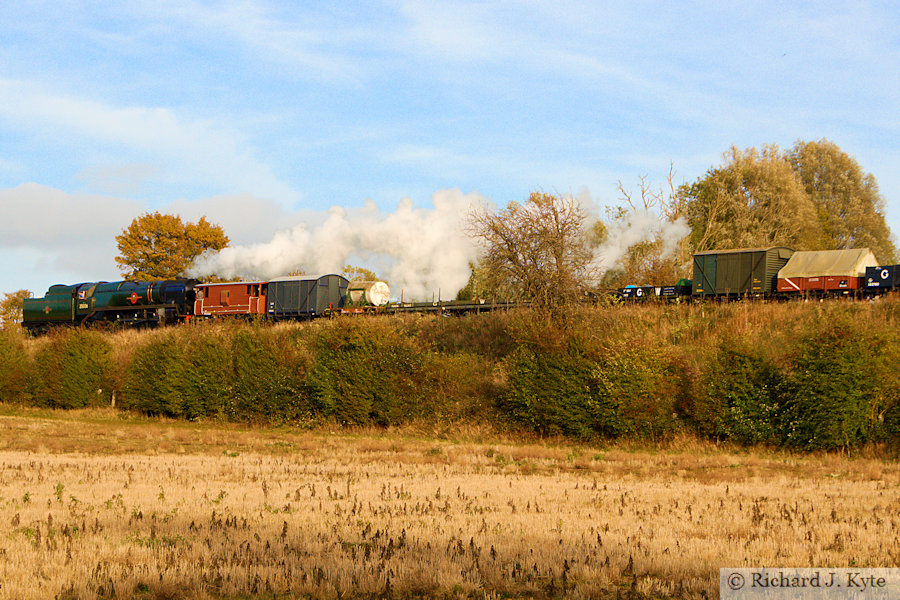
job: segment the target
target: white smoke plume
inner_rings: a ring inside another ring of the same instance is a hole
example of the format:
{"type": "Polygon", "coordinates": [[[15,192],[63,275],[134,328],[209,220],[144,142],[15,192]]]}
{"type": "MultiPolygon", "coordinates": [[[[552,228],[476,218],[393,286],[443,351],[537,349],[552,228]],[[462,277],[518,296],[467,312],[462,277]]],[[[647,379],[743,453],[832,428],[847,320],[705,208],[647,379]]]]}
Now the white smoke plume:
{"type": "Polygon", "coordinates": [[[251,277],[266,279],[282,276],[298,269],[310,274],[340,273],[348,263],[370,267],[387,280],[394,296],[398,298],[402,292],[404,299],[430,299],[440,291],[442,299],[452,299],[467,282],[470,273],[469,263],[478,257],[477,246],[464,230],[464,221],[475,203],[484,201],[478,193],[463,194],[459,189],[437,191],[432,197],[433,208],[419,209],[408,199],[402,200],[394,213],[382,213],[371,200],[360,209],[331,208],[322,224],[312,228],[305,224],[277,233],[270,242],[251,245],[230,247],[200,257],[189,274],[196,277],[213,274],[225,277],[251,277]]]}
{"type": "Polygon", "coordinates": [[[613,222],[608,229],[607,241],[595,250],[591,267],[601,275],[613,267],[622,260],[631,246],[644,241],[653,241],[658,239],[662,241],[662,257],[668,256],[676,252],[679,241],[690,233],[690,229],[685,219],[681,217],[672,222],[662,219],[651,211],[636,208],[613,222]]]}

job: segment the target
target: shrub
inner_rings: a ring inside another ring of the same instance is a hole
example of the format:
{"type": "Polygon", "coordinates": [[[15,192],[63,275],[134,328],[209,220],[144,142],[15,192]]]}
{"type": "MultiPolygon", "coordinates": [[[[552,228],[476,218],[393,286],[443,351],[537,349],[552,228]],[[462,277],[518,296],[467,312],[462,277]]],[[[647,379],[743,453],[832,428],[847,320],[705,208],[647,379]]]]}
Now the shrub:
{"type": "Polygon", "coordinates": [[[897,381],[895,352],[884,353],[883,349],[891,345],[890,334],[866,330],[865,325],[854,321],[851,315],[837,315],[829,313],[823,319],[811,322],[799,341],[797,353],[790,364],[784,387],[782,426],[782,438],[786,445],[812,449],[831,449],[851,446],[879,436],[883,427],[880,422],[890,402],[895,402],[897,381]]]}
{"type": "Polygon", "coordinates": [[[183,379],[176,383],[176,388],[181,395],[180,411],[179,416],[194,419],[202,416],[216,418],[224,416],[226,403],[231,396],[231,382],[232,376],[230,332],[219,328],[199,328],[188,335],[182,335],[178,341],[183,347],[180,357],[183,364],[180,369],[183,379]]]}
{"type": "Polygon", "coordinates": [[[716,347],[707,365],[703,389],[691,415],[700,433],[732,440],[745,444],[770,443],[777,441],[780,410],[779,396],[781,375],[778,369],[765,357],[756,341],[744,336],[726,336],[716,347]]]}
{"type": "Polygon", "coordinates": [[[241,419],[292,420],[308,420],[314,415],[305,385],[305,379],[309,361],[309,354],[301,333],[294,329],[251,327],[238,330],[232,338],[232,358],[233,372],[232,395],[229,401],[228,415],[241,419]]]}
{"type": "Polygon", "coordinates": [[[28,363],[25,356],[25,347],[23,337],[20,332],[0,327],[0,401],[7,402],[21,401],[25,392],[26,380],[26,375],[28,368],[28,363]]]}
{"type": "Polygon", "coordinates": [[[149,414],[172,416],[182,416],[184,412],[182,407],[185,388],[185,363],[179,337],[173,329],[160,332],[152,332],[148,341],[134,350],[131,361],[128,366],[123,393],[123,407],[136,409],[149,414]]]}
{"type": "Polygon", "coordinates": [[[422,392],[434,398],[434,418],[454,423],[465,422],[491,422],[496,420],[497,415],[495,399],[501,394],[501,387],[493,372],[493,363],[478,355],[464,352],[458,352],[451,354],[432,354],[428,361],[427,377],[422,392]]]}
{"type": "Polygon", "coordinates": [[[415,319],[407,324],[405,328],[409,335],[418,339],[425,346],[437,352],[448,354],[464,353],[481,356],[488,360],[502,359],[515,349],[516,343],[510,333],[510,323],[522,318],[522,311],[502,311],[461,315],[448,318],[432,315],[415,319]]]}
{"type": "Polygon", "coordinates": [[[603,387],[596,365],[579,353],[566,350],[541,351],[525,344],[514,351],[505,364],[508,377],[508,391],[499,401],[499,409],[513,420],[545,435],[564,435],[588,439],[597,435],[617,435],[622,429],[618,414],[619,406],[603,387]]]}
{"type": "Polygon", "coordinates": [[[334,418],[343,423],[389,425],[402,423],[430,412],[431,408],[426,401],[430,399],[423,389],[426,378],[426,354],[385,320],[340,320],[325,324],[313,336],[313,364],[307,379],[307,385],[313,405],[320,414],[334,418]]]}
{"type": "Polygon", "coordinates": [[[679,397],[680,376],[675,367],[670,349],[664,345],[646,345],[637,340],[627,340],[610,346],[598,357],[596,371],[601,392],[607,399],[607,403],[618,405],[618,433],[643,437],[659,437],[672,433],[677,427],[676,403],[679,397]]]}
{"type": "Polygon", "coordinates": [[[47,341],[36,354],[33,365],[33,396],[37,404],[57,408],[77,408],[97,405],[109,401],[103,389],[110,390],[109,379],[110,347],[104,335],[98,332],[79,329],[68,329],[51,333],[47,341]]]}

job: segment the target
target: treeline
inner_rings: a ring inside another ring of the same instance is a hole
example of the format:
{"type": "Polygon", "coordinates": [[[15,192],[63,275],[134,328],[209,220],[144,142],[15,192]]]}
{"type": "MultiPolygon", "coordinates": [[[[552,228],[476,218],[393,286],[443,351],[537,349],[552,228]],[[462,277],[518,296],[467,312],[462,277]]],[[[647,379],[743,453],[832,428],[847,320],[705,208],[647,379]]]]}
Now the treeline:
{"type": "Polygon", "coordinates": [[[553,318],[527,311],[445,318],[420,316],[325,321],[299,326],[258,326],[234,323],[195,325],[148,332],[105,333],[75,329],[32,340],[10,331],[0,332],[0,400],[36,406],[66,408],[108,405],[176,418],[288,423],[310,427],[320,423],[383,426],[422,423],[444,432],[471,423],[584,440],[611,438],[662,439],[686,431],[708,438],[802,449],[851,448],[867,442],[900,443],[900,302],[888,300],[875,303],[753,304],[578,308],[553,318]]]}

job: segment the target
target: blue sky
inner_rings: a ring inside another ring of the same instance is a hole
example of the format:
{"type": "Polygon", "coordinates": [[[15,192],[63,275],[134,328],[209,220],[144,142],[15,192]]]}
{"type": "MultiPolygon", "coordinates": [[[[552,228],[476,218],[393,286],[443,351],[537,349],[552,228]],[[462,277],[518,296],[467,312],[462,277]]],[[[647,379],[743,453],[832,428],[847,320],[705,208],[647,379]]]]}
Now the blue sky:
{"type": "Polygon", "coordinates": [[[589,195],[597,205],[617,204],[616,181],[635,188],[641,175],[661,186],[672,160],[678,184],[700,178],[732,144],[745,147],[829,138],[879,180],[892,230],[900,231],[900,11],[892,2],[777,3],[563,2],[178,2],[143,3],[55,2],[4,3],[0,17],[0,293],[23,288],[42,294],[51,283],[117,279],[114,237],[142,212],[159,210],[222,223],[234,244],[264,243],[279,231],[323,221],[330,206],[359,208],[369,199],[388,215],[406,198],[426,212],[435,193],[448,189],[479,195],[498,205],[525,198],[533,190],[589,195]]]}

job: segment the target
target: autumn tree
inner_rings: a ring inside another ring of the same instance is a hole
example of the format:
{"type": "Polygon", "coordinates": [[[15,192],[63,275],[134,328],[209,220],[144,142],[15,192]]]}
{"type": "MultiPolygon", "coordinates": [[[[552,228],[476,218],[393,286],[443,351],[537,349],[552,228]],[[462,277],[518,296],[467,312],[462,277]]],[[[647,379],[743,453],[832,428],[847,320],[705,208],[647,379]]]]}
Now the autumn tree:
{"type": "Polygon", "coordinates": [[[885,204],[873,175],[865,173],[857,161],[826,139],[812,142],[798,141],[785,156],[813,203],[824,235],[824,246],[829,249],[839,249],[869,247],[882,262],[893,262],[900,258],[885,219],[885,204]]]}
{"type": "Polygon", "coordinates": [[[364,267],[350,265],[348,264],[343,268],[342,273],[351,283],[362,281],[384,281],[376,275],[374,271],[364,267]]]}
{"type": "Polygon", "coordinates": [[[15,326],[21,323],[23,318],[23,300],[34,296],[31,291],[23,289],[13,292],[4,294],[3,300],[0,300],[0,327],[8,327],[15,326]]]}
{"type": "Polygon", "coordinates": [[[161,280],[182,276],[198,256],[207,250],[220,250],[228,245],[229,241],[221,226],[209,223],[204,216],[195,223],[182,221],[179,216],[152,212],[134,219],[129,227],[116,237],[120,256],[115,258],[124,277],[139,280],[161,280]]]}
{"type": "Polygon", "coordinates": [[[789,163],[784,159],[777,146],[764,146],[760,151],[754,148],[743,150],[733,147],[725,154],[726,162],[723,166],[711,169],[693,184],[681,186],[678,192],[684,204],[684,210],[691,230],[690,245],[693,252],[714,249],[783,245],[799,249],[820,249],[824,247],[824,236],[817,217],[816,207],[789,163]]]}
{"type": "Polygon", "coordinates": [[[548,307],[560,304],[578,295],[585,281],[591,258],[585,235],[586,215],[576,198],[533,192],[525,203],[510,202],[505,209],[495,212],[484,205],[475,209],[468,217],[469,232],[483,243],[483,253],[479,266],[483,285],[496,294],[506,292],[532,300],[538,307],[548,307]]]}

